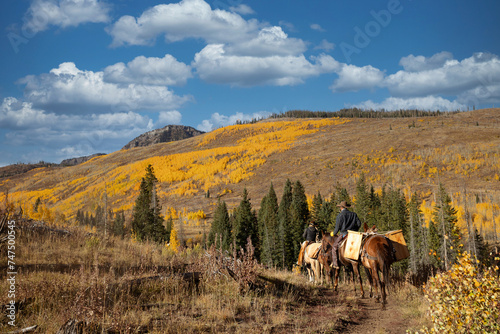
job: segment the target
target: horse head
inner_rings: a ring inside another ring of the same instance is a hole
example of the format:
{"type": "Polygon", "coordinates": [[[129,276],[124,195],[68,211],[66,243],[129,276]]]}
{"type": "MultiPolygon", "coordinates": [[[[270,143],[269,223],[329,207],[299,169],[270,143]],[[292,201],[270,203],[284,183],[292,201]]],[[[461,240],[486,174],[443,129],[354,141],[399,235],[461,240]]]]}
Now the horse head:
{"type": "Polygon", "coordinates": [[[368,234],[377,234],[375,233],[379,230],[378,229],[374,224],[370,229],[368,226],[366,222],[363,224],[364,230],[364,232],[368,234]]]}

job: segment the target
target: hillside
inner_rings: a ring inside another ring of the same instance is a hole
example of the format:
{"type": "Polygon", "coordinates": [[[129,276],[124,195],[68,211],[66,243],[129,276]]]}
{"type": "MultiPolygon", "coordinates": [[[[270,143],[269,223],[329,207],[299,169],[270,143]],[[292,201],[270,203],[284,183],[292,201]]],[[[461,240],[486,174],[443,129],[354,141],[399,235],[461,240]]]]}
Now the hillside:
{"type": "MultiPolygon", "coordinates": [[[[0,179],[1,202],[5,202],[7,192],[11,202],[23,206],[24,212],[33,215],[44,215],[57,222],[73,218],[77,210],[92,211],[98,205],[103,206],[105,187],[107,191],[107,205],[112,211],[124,210],[129,217],[147,164],[152,164],[160,182],[157,188],[161,204],[166,214],[182,212],[190,218],[210,217],[219,196],[226,201],[230,209],[237,205],[244,188],[248,190],[253,207],[257,208],[272,182],[279,197],[286,179],[301,180],[308,195],[319,193],[328,197],[337,183],[353,194],[357,178],[364,172],[368,183],[379,189],[384,185],[396,187],[410,193],[417,191],[427,200],[432,200],[432,194],[440,181],[459,205],[464,191],[483,202],[500,203],[500,109],[486,109],[457,114],[434,117],[379,119],[342,118],[330,119],[289,119],[267,120],[252,124],[230,126],[184,140],[118,151],[104,156],[96,157],[82,164],[62,169],[49,167],[32,170],[20,175],[0,179]],[[41,198],[42,212],[31,212],[36,199],[41,198]],[[207,190],[211,196],[206,198],[207,190]]],[[[198,221],[195,226],[205,226],[198,221]]]]}

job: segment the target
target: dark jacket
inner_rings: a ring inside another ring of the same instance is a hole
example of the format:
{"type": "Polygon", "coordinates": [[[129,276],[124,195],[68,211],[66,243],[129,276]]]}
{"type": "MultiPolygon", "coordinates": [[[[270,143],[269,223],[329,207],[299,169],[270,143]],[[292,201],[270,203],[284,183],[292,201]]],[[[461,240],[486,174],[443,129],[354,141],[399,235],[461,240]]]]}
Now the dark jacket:
{"type": "Polygon", "coordinates": [[[356,213],[350,211],[344,208],[338,215],[336,219],[336,224],[334,234],[337,234],[338,231],[341,234],[347,234],[347,230],[358,231],[361,226],[361,222],[356,213]]]}
{"type": "Polygon", "coordinates": [[[315,242],[316,241],[316,237],[319,231],[313,226],[309,226],[304,230],[303,237],[306,241],[311,241],[315,242]]]}

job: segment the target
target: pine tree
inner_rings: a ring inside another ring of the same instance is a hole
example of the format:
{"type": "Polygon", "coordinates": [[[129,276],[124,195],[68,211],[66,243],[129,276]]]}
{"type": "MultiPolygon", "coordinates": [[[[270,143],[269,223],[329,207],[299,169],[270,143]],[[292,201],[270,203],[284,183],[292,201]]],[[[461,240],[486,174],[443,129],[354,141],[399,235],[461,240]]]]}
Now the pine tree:
{"type": "Polygon", "coordinates": [[[303,240],[302,236],[307,222],[309,218],[309,211],[306,197],[304,188],[300,181],[297,180],[293,188],[292,195],[292,200],[290,213],[291,215],[291,226],[293,250],[293,258],[297,259],[300,249],[300,245],[303,240]]]}
{"type": "Polygon", "coordinates": [[[246,187],[243,192],[243,198],[240,203],[235,212],[234,222],[233,227],[234,238],[236,245],[238,251],[240,248],[245,249],[247,243],[247,239],[250,237],[254,245],[257,241],[257,223],[256,218],[252,210],[250,201],[248,198],[248,192],[246,187]]]}
{"type": "Polygon", "coordinates": [[[219,198],[217,207],[214,214],[214,218],[211,227],[208,238],[208,245],[210,246],[214,244],[224,250],[229,250],[232,243],[232,237],[230,217],[229,216],[226,203],[219,198]]]}
{"type": "MultiPolygon", "coordinates": [[[[335,210],[335,206],[332,202],[328,201],[324,201],[321,208],[319,215],[318,223],[319,227],[322,231],[329,231],[328,227],[335,224],[336,215],[334,215],[335,210]]],[[[334,228],[330,230],[333,232],[334,228]]]]}
{"type": "MultiPolygon", "coordinates": [[[[79,209],[78,208],[76,215],[76,221],[78,225],[84,225],[85,221],[85,216],[83,212],[79,209]]],[[[38,211],[38,208],[37,209],[38,211]]]]}
{"type": "Polygon", "coordinates": [[[437,197],[438,201],[434,209],[433,216],[439,227],[438,228],[442,237],[441,247],[440,250],[441,256],[444,262],[444,269],[447,271],[456,260],[461,247],[461,234],[457,224],[457,211],[451,204],[451,199],[442,184],[440,184],[437,197]]]}
{"type": "Polygon", "coordinates": [[[370,200],[370,212],[367,219],[367,223],[370,227],[377,224],[377,218],[380,214],[380,208],[381,204],[380,197],[376,194],[373,186],[371,186],[370,189],[369,202],[370,200]]]}
{"type": "Polygon", "coordinates": [[[283,249],[283,257],[281,261],[283,268],[291,269],[293,264],[296,260],[293,255],[294,253],[294,247],[292,239],[291,222],[291,218],[290,209],[292,201],[292,183],[288,178],[285,183],[283,194],[278,208],[279,234],[281,236],[280,243],[281,243],[280,248],[283,249]]]}
{"type": "Polygon", "coordinates": [[[280,245],[281,245],[279,232],[278,209],[277,197],[272,184],[271,185],[268,194],[261,200],[261,207],[259,211],[258,218],[259,234],[261,242],[261,251],[260,256],[261,262],[269,266],[274,266],[278,265],[282,262],[283,254],[280,245]]]}
{"type": "Polygon", "coordinates": [[[112,224],[112,230],[114,235],[119,236],[123,238],[123,237],[125,233],[125,219],[123,211],[120,211],[114,215],[114,218],[112,224]]]}
{"type": "Polygon", "coordinates": [[[422,239],[424,236],[420,233],[420,229],[422,218],[422,213],[420,209],[420,200],[416,192],[411,197],[409,204],[408,202],[409,222],[409,241],[410,263],[410,267],[413,273],[416,273],[418,268],[422,263],[424,256],[425,249],[423,249],[423,244],[422,239]]]}
{"type": "Polygon", "coordinates": [[[489,255],[490,251],[488,245],[478,231],[476,227],[474,230],[474,238],[476,246],[477,252],[477,258],[483,265],[487,266],[491,265],[490,260],[491,262],[491,259],[489,255]]]}
{"type": "Polygon", "coordinates": [[[319,191],[318,192],[317,194],[313,196],[311,212],[311,219],[315,221],[317,225],[322,225],[323,222],[320,222],[321,218],[320,214],[323,203],[323,199],[319,191]]]}
{"type": "Polygon", "coordinates": [[[362,223],[367,222],[370,212],[370,205],[371,207],[370,199],[370,195],[368,191],[368,186],[366,185],[365,176],[362,172],[356,184],[356,193],[355,197],[356,201],[355,206],[355,211],[359,218],[362,223]]]}
{"type": "Polygon", "coordinates": [[[352,203],[351,199],[346,188],[340,186],[340,184],[337,184],[336,189],[337,194],[336,197],[337,202],[333,204],[335,204],[336,205],[343,201],[345,201],[348,203],[352,203]]]}
{"type": "Polygon", "coordinates": [[[428,232],[429,252],[430,260],[430,264],[435,266],[440,267],[441,260],[440,251],[442,243],[442,237],[439,232],[439,226],[431,220],[429,222],[428,232]]]}
{"type": "Polygon", "coordinates": [[[156,193],[155,184],[157,181],[152,165],[148,165],[146,169],[146,175],[141,181],[139,197],[138,195],[133,211],[132,229],[137,238],[142,241],[149,239],[158,242],[164,242],[166,239],[166,230],[163,224],[163,218],[160,214],[161,208],[159,204],[159,200],[156,193]]]}

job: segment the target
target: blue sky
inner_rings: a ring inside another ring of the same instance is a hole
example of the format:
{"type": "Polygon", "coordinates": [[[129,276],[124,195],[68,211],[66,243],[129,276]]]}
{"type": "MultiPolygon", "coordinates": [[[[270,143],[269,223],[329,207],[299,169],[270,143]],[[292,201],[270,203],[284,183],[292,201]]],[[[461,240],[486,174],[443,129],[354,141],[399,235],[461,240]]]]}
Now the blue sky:
{"type": "Polygon", "coordinates": [[[292,109],[325,110],[333,111],[352,106],[386,110],[416,108],[428,110],[463,110],[500,105],[500,3],[496,0],[473,1],[457,0],[430,1],[402,0],[375,1],[223,0],[142,1],[134,0],[5,0],[0,3],[1,40],[0,45],[0,166],[18,162],[59,161],[66,158],[116,151],[141,133],[170,124],[188,125],[204,131],[246,120],[292,109]]]}

